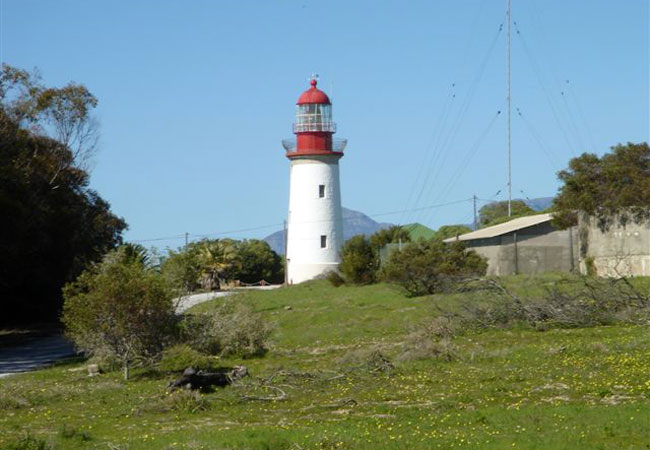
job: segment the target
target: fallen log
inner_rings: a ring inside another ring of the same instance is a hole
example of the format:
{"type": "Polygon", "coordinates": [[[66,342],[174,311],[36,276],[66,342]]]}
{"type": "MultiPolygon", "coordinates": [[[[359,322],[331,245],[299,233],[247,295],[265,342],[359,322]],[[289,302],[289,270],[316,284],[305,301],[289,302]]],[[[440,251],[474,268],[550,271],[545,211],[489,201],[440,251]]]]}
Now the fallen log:
{"type": "Polygon", "coordinates": [[[203,391],[210,390],[214,387],[224,387],[229,385],[238,380],[243,378],[248,375],[248,369],[244,366],[237,366],[230,368],[226,367],[217,369],[214,371],[196,370],[193,368],[187,368],[179,378],[169,383],[168,388],[172,390],[181,388],[193,390],[201,390],[203,391]]]}

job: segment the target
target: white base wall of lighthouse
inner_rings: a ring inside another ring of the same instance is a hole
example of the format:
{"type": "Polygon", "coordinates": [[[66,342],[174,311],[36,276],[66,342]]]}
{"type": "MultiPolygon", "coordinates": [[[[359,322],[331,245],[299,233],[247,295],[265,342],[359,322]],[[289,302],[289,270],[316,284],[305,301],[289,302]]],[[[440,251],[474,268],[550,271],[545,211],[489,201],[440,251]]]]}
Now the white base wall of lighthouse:
{"type": "Polygon", "coordinates": [[[339,262],[335,263],[327,263],[305,264],[295,264],[289,270],[288,282],[291,284],[297,284],[305,281],[312,280],[316,278],[338,270],[339,262]]]}
{"type": "Polygon", "coordinates": [[[338,156],[313,156],[291,159],[290,186],[287,240],[287,281],[293,284],[304,282],[337,269],[340,259],[340,250],[343,243],[341,201],[339,175],[338,156]]]}

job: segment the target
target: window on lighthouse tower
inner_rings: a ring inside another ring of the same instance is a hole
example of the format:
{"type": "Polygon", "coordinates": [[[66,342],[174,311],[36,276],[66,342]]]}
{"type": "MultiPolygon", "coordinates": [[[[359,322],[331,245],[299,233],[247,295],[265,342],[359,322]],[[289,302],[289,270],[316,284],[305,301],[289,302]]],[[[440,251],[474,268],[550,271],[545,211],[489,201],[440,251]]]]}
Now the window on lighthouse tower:
{"type": "Polygon", "coordinates": [[[321,235],[320,238],[320,243],[321,248],[327,248],[327,236],[325,235],[321,235]]]}
{"type": "Polygon", "coordinates": [[[325,196],[325,185],[321,184],[320,186],[319,184],[319,198],[324,198],[325,196]]]}

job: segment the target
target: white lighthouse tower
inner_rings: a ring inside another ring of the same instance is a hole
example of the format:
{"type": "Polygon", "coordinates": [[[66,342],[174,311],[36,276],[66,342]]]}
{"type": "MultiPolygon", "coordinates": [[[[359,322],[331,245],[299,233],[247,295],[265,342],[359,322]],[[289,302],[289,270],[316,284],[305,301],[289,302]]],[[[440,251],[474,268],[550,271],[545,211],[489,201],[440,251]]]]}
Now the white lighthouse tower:
{"type": "Polygon", "coordinates": [[[290,187],[286,250],[287,270],[287,280],[290,284],[303,282],[337,269],[340,259],[339,252],[343,242],[341,200],[338,164],[346,144],[345,140],[333,139],[332,135],[336,132],[336,126],[332,119],[331,102],[327,95],[317,88],[317,79],[311,78],[311,87],[298,98],[296,110],[296,121],[293,126],[293,131],[297,138],[282,141],[290,162],[290,187]]]}

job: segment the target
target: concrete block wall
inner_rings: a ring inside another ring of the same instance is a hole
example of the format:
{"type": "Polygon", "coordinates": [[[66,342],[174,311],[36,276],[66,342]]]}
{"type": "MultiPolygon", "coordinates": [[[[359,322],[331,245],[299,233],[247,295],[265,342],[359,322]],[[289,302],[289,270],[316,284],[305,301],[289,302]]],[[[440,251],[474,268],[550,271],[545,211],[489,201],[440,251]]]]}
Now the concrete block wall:
{"type": "Polygon", "coordinates": [[[590,264],[596,275],[610,277],[633,276],[650,276],[650,223],[635,224],[630,222],[625,226],[618,225],[617,221],[607,230],[603,231],[597,225],[595,218],[582,215],[579,220],[580,236],[580,272],[587,275],[590,264]]]}

